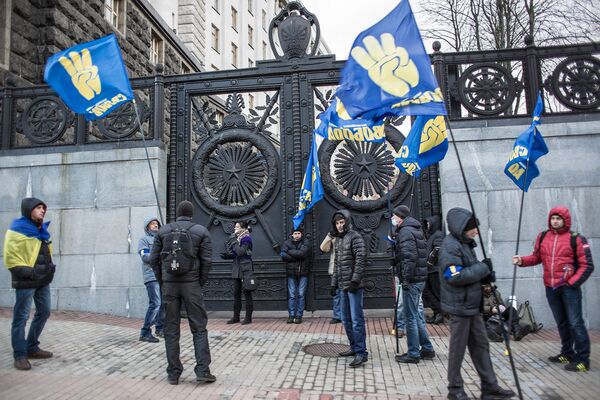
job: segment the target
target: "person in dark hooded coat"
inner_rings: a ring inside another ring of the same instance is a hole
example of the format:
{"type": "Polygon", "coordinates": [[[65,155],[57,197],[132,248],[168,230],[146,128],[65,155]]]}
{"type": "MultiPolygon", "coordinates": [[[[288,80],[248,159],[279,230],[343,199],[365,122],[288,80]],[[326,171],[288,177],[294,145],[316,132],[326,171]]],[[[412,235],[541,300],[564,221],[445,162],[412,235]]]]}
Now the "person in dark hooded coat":
{"type": "Polygon", "coordinates": [[[427,278],[425,287],[422,295],[424,306],[432,309],[433,313],[433,317],[426,321],[429,323],[438,324],[443,322],[443,317],[440,300],[441,296],[440,291],[440,281],[437,264],[437,260],[440,247],[444,237],[441,227],[441,218],[437,215],[424,218],[423,228],[427,241],[427,278]]]}
{"type": "Polygon", "coordinates": [[[489,351],[489,343],[482,314],[483,300],[482,285],[493,283],[495,279],[491,260],[478,261],[474,249],[476,245],[474,238],[479,234],[476,221],[471,211],[459,207],[448,210],[447,219],[449,233],[444,239],[441,246],[438,260],[439,272],[441,276],[441,296],[442,310],[450,315],[450,337],[448,363],[448,399],[465,400],[469,398],[464,390],[464,382],[461,375],[461,367],[467,347],[481,381],[481,399],[486,400],[514,397],[515,393],[499,386],[492,364],[489,351]]]}
{"type": "Polygon", "coordinates": [[[311,265],[308,259],[310,248],[310,243],[303,235],[302,227],[294,229],[290,238],[284,242],[280,255],[286,263],[286,271],[288,287],[288,318],[287,323],[292,323],[301,324],[305,305],[305,296],[308,284],[308,277],[311,265]]]}

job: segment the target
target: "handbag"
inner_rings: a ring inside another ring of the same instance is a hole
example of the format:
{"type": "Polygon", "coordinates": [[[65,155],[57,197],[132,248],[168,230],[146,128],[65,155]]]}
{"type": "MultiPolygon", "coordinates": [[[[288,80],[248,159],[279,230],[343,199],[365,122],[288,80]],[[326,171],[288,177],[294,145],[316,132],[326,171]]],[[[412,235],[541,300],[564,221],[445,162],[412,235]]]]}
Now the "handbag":
{"type": "Polygon", "coordinates": [[[245,291],[254,291],[257,289],[258,285],[258,280],[257,280],[253,270],[251,270],[243,272],[242,285],[245,291]]]}

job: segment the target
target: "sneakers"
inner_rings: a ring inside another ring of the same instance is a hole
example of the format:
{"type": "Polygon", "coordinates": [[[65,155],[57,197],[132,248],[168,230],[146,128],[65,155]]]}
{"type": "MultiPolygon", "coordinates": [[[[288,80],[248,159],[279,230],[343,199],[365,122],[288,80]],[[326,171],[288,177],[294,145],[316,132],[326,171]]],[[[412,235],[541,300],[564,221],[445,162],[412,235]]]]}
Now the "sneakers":
{"type": "Polygon", "coordinates": [[[574,361],[569,363],[564,367],[566,371],[580,372],[585,372],[589,371],[589,363],[581,362],[574,362],[574,361]]]}
{"type": "Polygon", "coordinates": [[[252,319],[247,317],[241,322],[241,325],[247,325],[252,323],[252,319]]]}
{"type": "Polygon", "coordinates": [[[430,360],[434,358],[435,358],[435,351],[431,350],[431,351],[424,350],[420,350],[420,359],[423,360],[430,360]]]}
{"type": "Polygon", "coordinates": [[[27,358],[41,359],[45,359],[53,357],[53,353],[51,352],[40,349],[34,352],[29,352],[27,356],[29,357],[27,358]]]}
{"type": "Polygon", "coordinates": [[[332,324],[337,324],[343,322],[340,319],[332,318],[329,323],[332,324]]]}
{"type": "Polygon", "coordinates": [[[158,330],[156,331],[155,332],[155,336],[159,338],[164,338],[164,334],[163,330],[158,330]]]}
{"type": "Polygon", "coordinates": [[[216,377],[209,372],[206,372],[202,374],[198,376],[197,375],[196,381],[200,383],[212,383],[216,381],[216,377]]]}
{"type": "Polygon", "coordinates": [[[301,324],[302,322],[302,317],[296,317],[293,322],[296,324],[301,324]]]}
{"type": "Polygon", "coordinates": [[[139,341],[151,343],[158,343],[159,341],[160,340],[151,334],[147,335],[141,336],[139,338],[139,341]]]}
{"type": "Polygon", "coordinates": [[[355,356],[357,354],[351,349],[348,350],[343,352],[340,352],[338,356],[345,357],[355,356]]]}
{"type": "Polygon", "coordinates": [[[353,361],[349,363],[349,366],[355,368],[367,362],[368,360],[368,356],[366,355],[356,355],[353,361]]]}
{"type": "Polygon", "coordinates": [[[456,393],[449,393],[447,396],[448,399],[453,400],[469,400],[469,398],[465,392],[460,392],[456,393]]]}
{"type": "Polygon", "coordinates": [[[289,316],[286,322],[288,324],[294,323],[294,318],[293,316],[289,316]]]}
{"type": "Polygon", "coordinates": [[[558,363],[566,364],[571,362],[571,358],[568,356],[562,354],[558,354],[560,355],[552,356],[548,357],[549,362],[558,363]]]}
{"type": "Polygon", "coordinates": [[[29,370],[31,369],[31,365],[27,358],[23,357],[21,358],[19,358],[15,359],[14,363],[14,367],[19,370],[29,370]]]}
{"type": "Polygon", "coordinates": [[[226,324],[232,324],[239,323],[240,321],[239,315],[238,317],[233,316],[235,317],[233,317],[226,322],[226,324]]]}
{"type": "Polygon", "coordinates": [[[503,388],[499,386],[495,386],[495,387],[483,389],[482,391],[481,398],[483,400],[492,400],[507,399],[515,396],[515,392],[511,390],[507,389],[503,389],[503,388]]]}
{"type": "Polygon", "coordinates": [[[405,354],[395,356],[395,360],[400,363],[408,363],[417,364],[420,362],[420,358],[412,357],[407,354],[409,353],[403,353],[405,354]]]}

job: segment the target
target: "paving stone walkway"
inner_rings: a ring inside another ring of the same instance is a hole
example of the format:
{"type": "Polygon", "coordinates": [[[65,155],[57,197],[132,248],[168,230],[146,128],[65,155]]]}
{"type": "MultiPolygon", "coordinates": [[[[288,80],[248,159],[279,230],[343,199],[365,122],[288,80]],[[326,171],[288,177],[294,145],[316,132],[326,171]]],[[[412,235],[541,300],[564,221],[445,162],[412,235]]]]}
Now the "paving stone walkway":
{"type": "MultiPolygon", "coordinates": [[[[268,314],[247,326],[225,324],[225,315],[210,314],[209,335],[212,357],[211,371],[217,376],[217,383],[208,385],[195,383],[192,338],[186,323],[182,327],[182,359],[185,369],[178,386],[170,386],[166,380],[163,340],[157,344],[144,343],[137,340],[142,320],[78,312],[54,312],[47,324],[42,337],[42,347],[56,354],[50,360],[32,360],[33,369],[29,371],[14,370],[10,341],[11,309],[0,309],[0,398],[13,400],[122,399],[346,399],[440,399],[446,397],[446,370],[448,351],[448,331],[445,325],[428,327],[436,352],[436,359],[413,365],[400,365],[394,361],[395,341],[389,334],[390,318],[369,317],[367,345],[370,354],[368,363],[356,370],[347,366],[350,359],[314,356],[302,351],[304,346],[316,343],[346,343],[341,324],[330,325],[328,317],[306,317],[301,325],[285,324],[285,318],[276,318],[268,314]]],[[[600,399],[600,367],[593,361],[600,348],[600,332],[592,332],[592,371],[585,373],[573,373],[546,361],[547,356],[557,353],[559,343],[556,331],[545,330],[512,344],[524,397],[528,399],[600,399]]],[[[504,344],[491,343],[491,353],[496,372],[502,386],[515,388],[508,358],[504,354],[504,344]]],[[[475,399],[480,395],[478,377],[468,356],[463,369],[467,393],[475,399]]],[[[400,352],[406,349],[405,339],[400,340],[400,352]]]]}

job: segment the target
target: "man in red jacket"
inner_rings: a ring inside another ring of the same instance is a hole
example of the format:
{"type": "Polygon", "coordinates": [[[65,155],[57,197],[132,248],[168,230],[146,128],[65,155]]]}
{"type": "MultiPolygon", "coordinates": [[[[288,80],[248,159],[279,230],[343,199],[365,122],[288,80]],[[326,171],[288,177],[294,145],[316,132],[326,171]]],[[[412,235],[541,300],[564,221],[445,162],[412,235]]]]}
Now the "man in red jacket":
{"type": "Polygon", "coordinates": [[[528,256],[513,255],[513,264],[525,267],[542,263],[544,270],[544,284],[546,288],[546,296],[556,322],[560,335],[562,347],[560,355],[548,357],[549,361],[559,363],[568,363],[564,369],[571,371],[587,371],[590,366],[590,341],[582,316],[582,295],[581,286],[594,270],[590,249],[586,238],[570,231],[571,223],[571,217],[569,211],[566,207],[559,206],[551,209],[548,218],[549,230],[539,234],[532,254],[528,256]]]}

